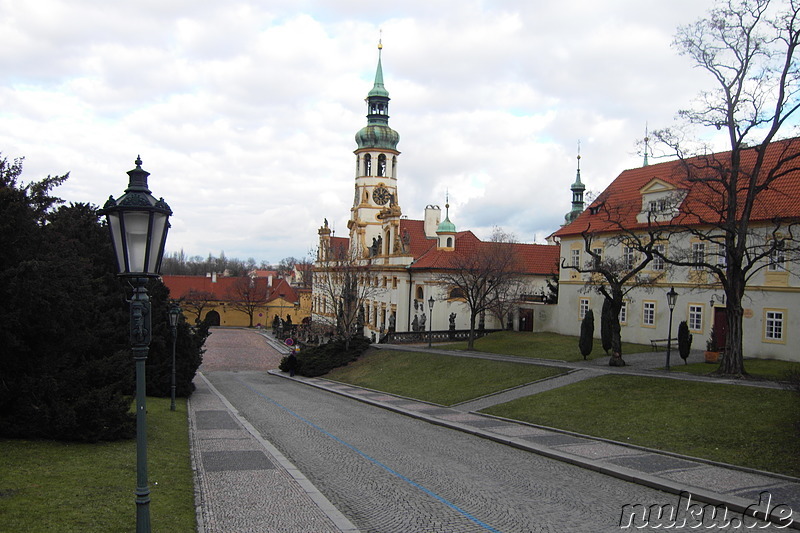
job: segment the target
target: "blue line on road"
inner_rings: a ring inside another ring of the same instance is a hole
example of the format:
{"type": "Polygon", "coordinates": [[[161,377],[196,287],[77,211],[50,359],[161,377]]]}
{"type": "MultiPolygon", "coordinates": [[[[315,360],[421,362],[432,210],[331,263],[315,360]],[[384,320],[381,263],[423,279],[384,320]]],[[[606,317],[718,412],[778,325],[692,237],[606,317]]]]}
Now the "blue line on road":
{"type": "Polygon", "coordinates": [[[461,508],[435,493],[394,470],[350,444],[335,436],[281,404],[258,391],[240,379],[236,378],[250,390],[259,396],[284,410],[291,415],[339,443],[347,447],[360,455],[364,458],[414,487],[419,489],[462,515],[487,530],[496,533],[501,533],[500,531],[483,522],[461,508]]]}

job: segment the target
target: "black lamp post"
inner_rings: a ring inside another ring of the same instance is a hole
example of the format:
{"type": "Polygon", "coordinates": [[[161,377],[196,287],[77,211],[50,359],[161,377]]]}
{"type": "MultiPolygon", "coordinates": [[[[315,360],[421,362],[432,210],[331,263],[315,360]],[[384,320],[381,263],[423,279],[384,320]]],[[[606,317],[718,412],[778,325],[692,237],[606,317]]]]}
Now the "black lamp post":
{"type": "Polygon", "coordinates": [[[136,424],[137,446],[136,533],[150,533],[150,515],[149,511],[150,495],[147,470],[146,410],[145,399],[146,395],[145,364],[151,338],[151,325],[150,302],[145,285],[149,278],[158,277],[169,225],[168,218],[173,213],[163,199],[156,200],[150,193],[147,182],[148,173],[141,168],[141,159],[137,156],[135,169],[128,171],[129,179],[128,187],[119,199],[109,198],[100,213],[105,216],[110,232],[118,268],[118,275],[127,279],[133,287],[133,294],[130,303],[130,341],[136,369],[136,424]]]}
{"type": "Polygon", "coordinates": [[[432,344],[432,312],[434,305],[435,301],[432,295],[428,301],[428,304],[430,313],[429,328],[429,348],[431,348],[432,344]]]}
{"type": "Polygon", "coordinates": [[[667,294],[667,301],[670,313],[668,329],[667,349],[666,356],[666,370],[669,371],[670,369],[671,340],[671,332],[673,316],[674,307],[675,307],[678,294],[672,286],[670,290],[667,294]]]}
{"type": "Polygon", "coordinates": [[[172,336],[172,358],[171,381],[171,402],[170,409],[175,412],[176,409],[176,351],[177,329],[178,322],[181,312],[181,308],[175,301],[170,306],[168,315],[172,336]]]}

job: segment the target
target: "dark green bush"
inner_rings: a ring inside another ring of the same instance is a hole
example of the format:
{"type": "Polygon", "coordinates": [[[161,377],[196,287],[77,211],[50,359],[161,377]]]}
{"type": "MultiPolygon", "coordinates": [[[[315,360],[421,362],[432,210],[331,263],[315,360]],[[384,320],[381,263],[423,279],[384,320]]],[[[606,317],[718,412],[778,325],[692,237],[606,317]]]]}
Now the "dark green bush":
{"type": "MultiPolygon", "coordinates": [[[[370,340],[365,337],[355,337],[349,340],[349,348],[343,340],[334,340],[322,345],[302,349],[297,355],[297,363],[296,374],[308,377],[316,377],[326,374],[335,368],[344,366],[360,357],[370,345],[370,340]]],[[[278,369],[288,371],[287,357],[283,357],[278,369]]]]}
{"type": "Polygon", "coordinates": [[[681,321],[678,328],[678,350],[681,357],[687,365],[688,363],[687,359],[691,350],[692,338],[688,325],[686,321],[681,321]]]}
{"type": "Polygon", "coordinates": [[[579,349],[584,359],[591,354],[593,346],[594,320],[593,312],[590,308],[586,312],[581,324],[579,343],[579,349]]]}

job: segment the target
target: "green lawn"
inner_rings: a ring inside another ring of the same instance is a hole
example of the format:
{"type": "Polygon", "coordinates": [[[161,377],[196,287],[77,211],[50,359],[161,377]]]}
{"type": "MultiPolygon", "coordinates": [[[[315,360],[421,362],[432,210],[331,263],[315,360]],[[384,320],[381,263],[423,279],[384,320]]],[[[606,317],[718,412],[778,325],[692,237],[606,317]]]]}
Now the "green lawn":
{"type": "MultiPolygon", "coordinates": [[[[542,358],[566,361],[579,361],[584,359],[578,348],[578,337],[544,332],[539,333],[508,331],[503,331],[490,334],[475,341],[475,351],[512,355],[533,358],[542,358]]],[[[633,353],[652,352],[651,346],[631,343],[623,343],[622,348],[623,355],[633,353]]],[[[608,357],[603,350],[599,339],[594,339],[593,350],[588,359],[608,357]]],[[[442,346],[449,348],[466,350],[467,342],[460,342],[442,346]]]]}
{"type": "MultiPolygon", "coordinates": [[[[135,530],[135,510],[136,464],[135,440],[107,443],[86,444],[0,439],[0,531],[33,533],[54,531],[84,533],[122,532],[135,530]]],[[[176,412],[169,411],[170,399],[148,398],[148,460],[151,491],[151,523],[154,531],[194,531],[196,526],[193,479],[190,461],[186,400],[179,399],[176,412]]]]}
{"type": "Polygon", "coordinates": [[[660,378],[608,375],[584,381],[484,410],[490,414],[698,457],[796,476],[800,476],[800,440],[794,426],[798,421],[798,396],[790,391],[732,385],[686,382],[660,378]]]}
{"type": "MultiPolygon", "coordinates": [[[[744,366],[747,373],[754,377],[766,379],[783,381],[787,380],[789,372],[800,372],[800,363],[789,362],[785,361],[758,359],[745,359],[744,366]]],[[[685,372],[700,375],[705,375],[716,371],[719,366],[719,363],[695,363],[686,365],[681,362],[670,366],[672,371],[685,372]]]]}
{"type": "Polygon", "coordinates": [[[434,354],[387,350],[368,350],[359,360],[344,367],[337,368],[325,376],[330,379],[368,388],[414,398],[442,405],[452,405],[488,394],[562,373],[564,369],[545,367],[521,363],[506,363],[434,354]]]}

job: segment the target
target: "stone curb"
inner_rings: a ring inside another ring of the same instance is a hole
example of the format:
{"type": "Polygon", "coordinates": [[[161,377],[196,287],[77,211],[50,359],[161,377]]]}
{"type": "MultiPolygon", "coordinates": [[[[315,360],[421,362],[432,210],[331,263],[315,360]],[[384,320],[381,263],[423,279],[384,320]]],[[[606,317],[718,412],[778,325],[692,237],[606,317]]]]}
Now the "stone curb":
{"type": "MultiPolygon", "coordinates": [[[[562,452],[549,447],[525,441],[518,438],[501,436],[458,422],[445,420],[422,413],[363,397],[307,380],[301,377],[291,377],[279,370],[270,370],[268,374],[297,382],[427,422],[473,435],[601,473],[620,479],[677,495],[688,491],[695,499],[715,506],[724,505],[731,511],[742,513],[755,502],[741,497],[721,494],[699,487],[695,487],[636,470],[562,452]]],[[[526,425],[560,433],[566,433],[585,439],[635,448],[647,453],[677,457],[694,462],[760,475],[781,480],[800,483],[800,479],[788,476],[680,455],[628,444],[545,427],[528,424],[471,412],[471,414],[487,418],[499,419],[509,423],[526,425]]],[[[380,391],[375,391],[347,384],[346,385],[355,389],[361,389],[420,403],[433,404],[380,391]]],[[[800,531],[800,510],[793,510],[794,521],[789,527],[800,531]]],[[[313,378],[325,381],[321,378],[313,378]]]]}

